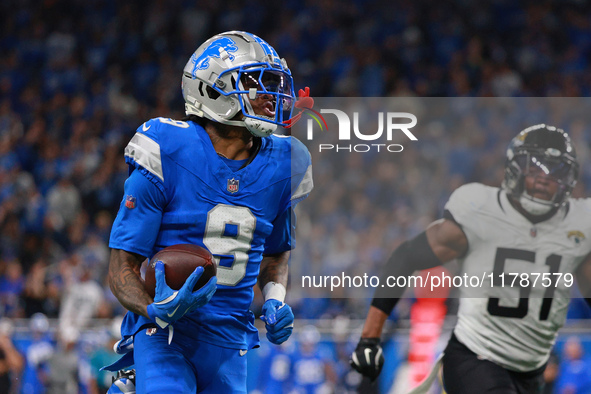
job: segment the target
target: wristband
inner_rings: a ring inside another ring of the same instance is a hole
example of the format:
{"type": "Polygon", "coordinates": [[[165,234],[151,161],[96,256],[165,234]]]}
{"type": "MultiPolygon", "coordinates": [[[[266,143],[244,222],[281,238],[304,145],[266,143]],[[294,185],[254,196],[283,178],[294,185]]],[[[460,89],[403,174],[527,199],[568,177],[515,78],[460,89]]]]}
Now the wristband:
{"type": "Polygon", "coordinates": [[[262,292],[265,301],[271,299],[275,299],[283,303],[285,299],[286,295],[286,288],[282,284],[274,282],[269,282],[263,287],[262,292]]]}

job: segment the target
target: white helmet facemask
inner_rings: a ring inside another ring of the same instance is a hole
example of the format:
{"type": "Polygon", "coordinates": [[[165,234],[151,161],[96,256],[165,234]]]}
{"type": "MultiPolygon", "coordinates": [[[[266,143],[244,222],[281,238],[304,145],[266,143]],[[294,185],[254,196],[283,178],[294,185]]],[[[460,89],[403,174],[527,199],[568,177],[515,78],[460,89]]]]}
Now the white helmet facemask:
{"type": "Polygon", "coordinates": [[[554,208],[553,204],[549,204],[548,201],[543,200],[530,196],[527,192],[523,192],[522,196],[520,197],[519,202],[522,208],[529,213],[536,216],[543,215],[549,212],[553,208],[554,208]]]}

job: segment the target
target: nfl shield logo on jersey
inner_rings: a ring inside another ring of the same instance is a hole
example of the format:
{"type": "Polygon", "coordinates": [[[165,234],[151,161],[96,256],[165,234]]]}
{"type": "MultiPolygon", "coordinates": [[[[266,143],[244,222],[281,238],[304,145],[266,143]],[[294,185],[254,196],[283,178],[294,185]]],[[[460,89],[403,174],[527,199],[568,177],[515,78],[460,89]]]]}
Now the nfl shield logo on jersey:
{"type": "Polygon", "coordinates": [[[231,193],[236,193],[239,189],[239,180],[238,180],[234,178],[227,180],[227,190],[231,193]]]}
{"type": "Polygon", "coordinates": [[[136,206],[136,198],[131,195],[128,195],[126,196],[125,207],[129,209],[134,209],[136,206]]]}

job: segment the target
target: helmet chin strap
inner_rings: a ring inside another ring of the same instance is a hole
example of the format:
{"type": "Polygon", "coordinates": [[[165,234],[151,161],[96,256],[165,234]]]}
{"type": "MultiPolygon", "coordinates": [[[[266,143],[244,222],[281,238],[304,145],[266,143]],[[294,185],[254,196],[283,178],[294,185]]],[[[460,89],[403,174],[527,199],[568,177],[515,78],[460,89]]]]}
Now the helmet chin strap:
{"type": "Polygon", "coordinates": [[[196,115],[200,117],[205,117],[216,122],[228,125],[235,126],[245,127],[244,122],[240,120],[226,120],[204,106],[200,106],[199,108],[188,103],[185,103],[185,111],[187,115],[196,115]]]}
{"type": "Polygon", "coordinates": [[[254,135],[258,137],[267,137],[271,135],[276,129],[278,125],[259,119],[257,119],[246,117],[244,119],[244,126],[254,135]]]}
{"type": "Polygon", "coordinates": [[[543,215],[549,212],[553,207],[553,205],[548,203],[548,201],[540,200],[530,196],[526,195],[522,195],[519,200],[519,202],[522,208],[529,213],[536,216],[543,215]]]}
{"type": "Polygon", "coordinates": [[[185,111],[187,115],[195,115],[208,118],[219,123],[233,126],[244,127],[255,136],[260,137],[268,137],[276,130],[277,126],[276,124],[259,119],[244,117],[243,120],[227,120],[222,118],[208,109],[207,107],[201,106],[199,109],[191,104],[185,103],[185,111]]]}

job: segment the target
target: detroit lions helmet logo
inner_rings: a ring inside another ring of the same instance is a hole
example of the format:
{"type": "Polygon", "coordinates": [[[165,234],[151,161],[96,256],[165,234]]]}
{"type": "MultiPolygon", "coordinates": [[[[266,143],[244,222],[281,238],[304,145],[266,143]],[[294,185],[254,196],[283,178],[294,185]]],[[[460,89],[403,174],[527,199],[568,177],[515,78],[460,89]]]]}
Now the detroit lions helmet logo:
{"type": "Polygon", "coordinates": [[[192,72],[194,74],[196,70],[203,70],[207,69],[210,65],[210,58],[220,58],[220,48],[224,49],[228,53],[230,62],[234,60],[234,56],[230,52],[236,52],[238,48],[235,42],[231,39],[227,37],[223,37],[214,41],[208,45],[202,53],[202,54],[198,56],[194,53],[191,60],[194,64],[192,72]]]}

